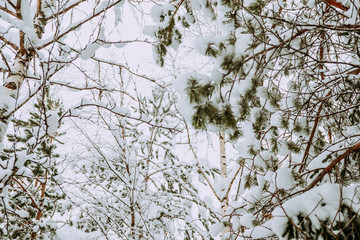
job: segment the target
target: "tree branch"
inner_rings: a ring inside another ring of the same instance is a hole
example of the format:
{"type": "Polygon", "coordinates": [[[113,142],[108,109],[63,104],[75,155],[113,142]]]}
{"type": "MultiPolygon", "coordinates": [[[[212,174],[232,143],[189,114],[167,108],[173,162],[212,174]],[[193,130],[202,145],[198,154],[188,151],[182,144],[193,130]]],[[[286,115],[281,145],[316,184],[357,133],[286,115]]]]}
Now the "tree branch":
{"type": "Polygon", "coordinates": [[[1,6],[0,5],[0,10],[1,10],[15,17],[17,17],[16,13],[13,12],[8,9],[1,6]]]}
{"type": "Polygon", "coordinates": [[[333,167],[334,167],[341,161],[347,157],[352,153],[360,149],[360,143],[357,143],[357,144],[350,148],[331,162],[315,179],[306,189],[305,191],[307,191],[311,189],[316,186],[316,184],[322,180],[325,175],[331,171],[333,167]]]}
{"type": "Polygon", "coordinates": [[[19,48],[16,44],[9,41],[4,37],[0,35],[0,40],[4,42],[5,44],[10,46],[15,50],[17,51],[19,48]]]}
{"type": "Polygon", "coordinates": [[[37,50],[43,49],[44,48],[55,42],[59,39],[60,39],[76,29],[88,22],[94,18],[105,12],[109,9],[116,5],[123,0],[117,0],[116,2],[109,5],[103,9],[97,12],[96,12],[92,15],[76,24],[70,27],[62,33],[57,36],[56,35],[53,39],[46,43],[38,47],[37,46],[37,50]]]}

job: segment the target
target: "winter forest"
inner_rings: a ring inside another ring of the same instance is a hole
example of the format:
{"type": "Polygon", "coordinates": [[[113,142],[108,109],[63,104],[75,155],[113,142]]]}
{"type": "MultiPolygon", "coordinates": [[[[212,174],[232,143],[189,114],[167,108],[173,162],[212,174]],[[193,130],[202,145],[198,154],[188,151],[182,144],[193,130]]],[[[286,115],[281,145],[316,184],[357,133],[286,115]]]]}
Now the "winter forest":
{"type": "Polygon", "coordinates": [[[26,239],[63,240],[162,240],[261,239],[360,240],[360,2],[352,0],[0,0],[0,240],[26,239]]]}

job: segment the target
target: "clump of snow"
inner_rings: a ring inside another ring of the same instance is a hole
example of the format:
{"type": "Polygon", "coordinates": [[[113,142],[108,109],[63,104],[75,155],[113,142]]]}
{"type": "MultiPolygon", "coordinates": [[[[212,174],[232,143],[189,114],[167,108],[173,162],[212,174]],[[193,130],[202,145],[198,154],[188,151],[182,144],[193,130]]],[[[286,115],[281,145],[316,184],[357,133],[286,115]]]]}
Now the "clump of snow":
{"type": "Polygon", "coordinates": [[[257,155],[254,159],[254,165],[261,168],[265,169],[266,165],[266,164],[263,158],[261,157],[263,156],[257,155]]]}
{"type": "Polygon", "coordinates": [[[256,226],[256,227],[245,230],[244,235],[245,236],[251,239],[267,239],[273,236],[275,232],[271,231],[271,226],[266,226],[270,224],[266,223],[264,225],[260,226],[256,226]]]}
{"type": "Polygon", "coordinates": [[[99,47],[100,49],[100,45],[97,43],[90,43],[92,44],[88,44],[86,48],[85,47],[85,51],[84,49],[79,56],[81,59],[86,60],[92,57],[98,49],[99,47]]]}
{"type": "Polygon", "coordinates": [[[0,87],[0,109],[7,109],[7,112],[11,111],[15,106],[15,99],[11,97],[9,93],[5,87],[1,86],[0,87]]]}
{"type": "Polygon", "coordinates": [[[47,111],[47,132],[48,134],[52,134],[56,132],[58,128],[59,125],[58,120],[59,122],[59,117],[56,111],[50,110],[52,111],[47,111]]]}
{"type": "Polygon", "coordinates": [[[147,25],[143,28],[142,32],[143,34],[153,37],[155,37],[155,34],[158,29],[158,27],[154,25],[147,25]]]}
{"type": "Polygon", "coordinates": [[[252,188],[244,192],[244,195],[243,193],[242,197],[248,204],[244,207],[247,209],[249,209],[253,207],[253,205],[259,201],[261,197],[262,193],[262,188],[258,186],[253,188],[252,188]]]}
{"type": "Polygon", "coordinates": [[[217,42],[213,41],[215,40],[215,37],[213,36],[205,36],[197,38],[194,42],[194,46],[196,51],[201,54],[204,55],[206,54],[206,50],[208,49],[209,45],[213,45],[217,42]]]}
{"type": "Polygon", "coordinates": [[[264,170],[266,167],[266,161],[267,161],[271,160],[272,156],[273,155],[269,152],[271,151],[262,151],[254,158],[254,162],[255,166],[262,167],[264,170]]]}
{"type": "Polygon", "coordinates": [[[131,114],[130,115],[130,110],[128,108],[116,106],[117,107],[115,107],[111,110],[116,114],[118,114],[124,116],[130,116],[131,114]]]}
{"type": "Polygon", "coordinates": [[[246,214],[242,216],[241,215],[240,222],[241,225],[246,227],[249,228],[253,227],[253,222],[255,219],[256,218],[252,215],[254,214],[248,213],[246,214]]]}
{"type": "Polygon", "coordinates": [[[279,169],[278,169],[274,175],[274,182],[276,182],[277,189],[278,188],[287,190],[291,188],[292,188],[295,182],[292,172],[292,169],[287,167],[283,167],[279,169]]]}
{"type": "Polygon", "coordinates": [[[211,227],[211,235],[212,237],[216,237],[222,232],[224,228],[224,224],[221,222],[220,222],[213,224],[211,227]]]}
{"type": "Polygon", "coordinates": [[[257,96],[260,98],[266,98],[268,97],[267,88],[268,87],[261,86],[257,88],[257,96]]]}
{"type": "Polygon", "coordinates": [[[62,185],[64,181],[62,176],[60,175],[55,176],[53,177],[56,182],[61,185],[61,183],[62,185]]]}
{"type": "Polygon", "coordinates": [[[220,84],[223,78],[223,74],[215,68],[211,71],[211,80],[216,84],[220,84]]]}
{"type": "Polygon", "coordinates": [[[156,4],[151,8],[150,13],[150,15],[154,22],[158,24],[162,23],[167,24],[167,23],[169,19],[169,15],[176,10],[175,6],[171,4],[157,5],[156,4]]]}
{"type": "Polygon", "coordinates": [[[17,209],[16,211],[15,209],[15,213],[22,218],[26,218],[29,217],[29,213],[26,211],[21,209],[17,209]]]}
{"type": "Polygon", "coordinates": [[[65,227],[58,229],[56,232],[56,236],[58,240],[78,240],[97,239],[95,238],[101,236],[101,233],[98,232],[86,233],[79,230],[77,230],[71,227],[65,227]]]}
{"type": "Polygon", "coordinates": [[[118,4],[117,3],[114,7],[115,22],[115,26],[117,26],[121,21],[122,23],[122,7],[125,3],[127,1],[123,0],[122,2],[121,0],[118,4]]]}
{"type": "Polygon", "coordinates": [[[239,27],[236,31],[235,35],[237,40],[236,39],[235,48],[236,56],[239,56],[244,55],[249,46],[252,42],[252,35],[250,34],[246,34],[242,33],[244,30],[240,28],[239,27]]]}
{"type": "MultiPolygon", "coordinates": [[[[11,169],[3,169],[5,170],[1,170],[0,173],[0,179],[4,179],[6,177],[10,176],[12,173],[11,169]]],[[[3,183],[0,183],[0,187],[2,188],[3,187],[3,183]]],[[[1,165],[3,165],[2,163],[1,165]]]]}
{"type": "Polygon", "coordinates": [[[304,193],[285,202],[281,207],[277,207],[272,213],[273,218],[270,221],[272,230],[280,237],[282,237],[289,223],[289,217],[294,224],[299,224],[298,216],[307,217],[312,223],[311,227],[314,232],[318,229],[322,227],[322,223],[319,221],[329,221],[335,224],[340,220],[339,215],[339,205],[344,204],[355,207],[355,206],[351,200],[359,198],[359,192],[355,189],[359,186],[341,187],[337,184],[326,183],[304,193]]]}
{"type": "Polygon", "coordinates": [[[28,154],[27,156],[26,152],[22,151],[21,152],[17,152],[16,155],[16,160],[15,165],[17,168],[21,168],[24,164],[28,158],[28,154]]]}
{"type": "Polygon", "coordinates": [[[128,43],[127,42],[121,43],[122,42],[118,43],[114,43],[113,45],[117,48],[121,48],[125,47],[128,43]]]}
{"type": "Polygon", "coordinates": [[[271,115],[271,119],[270,122],[271,126],[280,127],[281,127],[281,123],[282,119],[284,113],[282,111],[279,111],[275,112],[275,113],[271,115]]]}

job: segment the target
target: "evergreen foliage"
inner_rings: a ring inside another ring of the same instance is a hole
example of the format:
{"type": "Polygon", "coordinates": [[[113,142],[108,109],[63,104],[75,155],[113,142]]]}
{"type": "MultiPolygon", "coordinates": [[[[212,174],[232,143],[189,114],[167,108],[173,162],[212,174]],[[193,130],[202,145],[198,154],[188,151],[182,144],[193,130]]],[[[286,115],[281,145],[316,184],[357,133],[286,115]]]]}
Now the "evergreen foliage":
{"type": "Polygon", "coordinates": [[[60,135],[56,130],[61,124],[60,117],[63,113],[60,101],[51,99],[48,89],[45,89],[43,95],[39,97],[34,105],[33,111],[27,120],[13,118],[13,122],[15,131],[7,135],[9,141],[13,145],[8,149],[3,149],[6,154],[2,155],[2,163],[14,161],[14,165],[18,169],[7,185],[6,192],[2,195],[1,214],[6,217],[1,219],[0,227],[1,225],[0,234],[2,239],[54,239],[58,226],[51,218],[57,213],[63,214],[66,210],[62,207],[61,203],[65,196],[60,189],[63,182],[62,177],[59,173],[57,167],[59,154],[55,151],[57,139],[60,135]]]}
{"type": "MultiPolygon", "coordinates": [[[[230,204],[244,206],[230,214],[233,226],[222,238],[235,239],[239,236],[253,239],[262,238],[300,239],[358,239],[357,227],[359,218],[359,192],[352,189],[359,186],[358,177],[359,125],[358,96],[359,53],[357,49],[359,20],[357,16],[359,4],[348,1],[236,1],[214,0],[210,1],[165,1],[178,9],[176,14],[180,16],[190,13],[201,15],[194,24],[184,30],[179,22],[172,23],[173,28],[181,29],[185,36],[188,28],[192,29],[210,19],[215,20],[216,30],[205,37],[201,36],[195,42],[195,48],[199,54],[209,58],[211,65],[205,74],[188,74],[176,81],[186,86],[180,93],[187,99],[189,108],[193,108],[192,123],[195,128],[207,129],[214,125],[228,134],[241,159],[245,159],[245,167],[238,176],[238,181],[244,183],[230,204]],[[337,202],[347,202],[347,204],[322,205],[314,203],[312,211],[296,203],[297,199],[307,196],[310,202],[316,199],[315,193],[325,199],[330,198],[337,202]],[[221,77],[212,74],[211,67],[221,73],[221,77]],[[335,192],[326,192],[331,187],[335,192]],[[185,4],[193,6],[191,10],[185,4]],[[295,204],[291,209],[290,202],[295,204]]],[[[160,43],[165,40],[157,38],[160,43]]]]}

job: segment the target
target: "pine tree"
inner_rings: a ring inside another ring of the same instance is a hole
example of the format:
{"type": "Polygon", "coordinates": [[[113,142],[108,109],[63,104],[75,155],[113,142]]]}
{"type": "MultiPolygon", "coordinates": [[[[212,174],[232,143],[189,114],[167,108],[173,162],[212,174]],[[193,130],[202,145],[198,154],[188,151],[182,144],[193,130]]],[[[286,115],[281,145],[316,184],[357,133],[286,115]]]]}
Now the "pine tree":
{"type": "Polygon", "coordinates": [[[0,233],[3,239],[53,239],[56,233],[57,225],[51,217],[56,213],[62,214],[67,210],[62,208],[61,201],[65,196],[61,189],[62,181],[62,177],[58,171],[57,165],[59,161],[55,143],[60,135],[57,130],[61,124],[60,117],[63,114],[60,101],[51,99],[49,94],[48,89],[44,89],[43,96],[39,96],[34,106],[34,110],[26,120],[14,118],[12,121],[14,125],[14,132],[7,135],[10,143],[12,143],[11,148],[4,149],[4,153],[1,157],[3,163],[14,163],[15,174],[11,178],[5,187],[6,191],[2,198],[1,211],[2,217],[0,233]]]}
{"type": "Polygon", "coordinates": [[[176,42],[172,36],[163,32],[186,32],[182,25],[184,19],[192,19],[184,27],[191,27],[194,23],[202,25],[200,15],[215,22],[218,33],[197,39],[195,48],[199,53],[211,59],[211,65],[204,74],[194,73],[187,74],[177,81],[182,81],[182,93],[193,110],[192,124],[195,128],[206,129],[213,124],[229,135],[245,167],[239,176],[240,195],[234,194],[229,204],[235,207],[230,217],[232,225],[231,232],[224,238],[235,238],[240,235],[251,238],[320,239],[359,239],[358,224],[358,186],[359,172],[357,155],[360,147],[358,135],[358,87],[357,80],[359,71],[358,30],[358,4],[353,2],[323,1],[236,1],[232,0],[186,1],[169,1],[155,7],[158,14],[152,14],[155,24],[154,31],[151,35],[159,42],[157,46],[166,46],[166,50],[156,51],[160,65],[176,42]]]}

